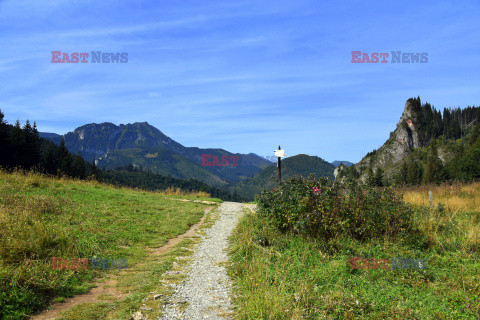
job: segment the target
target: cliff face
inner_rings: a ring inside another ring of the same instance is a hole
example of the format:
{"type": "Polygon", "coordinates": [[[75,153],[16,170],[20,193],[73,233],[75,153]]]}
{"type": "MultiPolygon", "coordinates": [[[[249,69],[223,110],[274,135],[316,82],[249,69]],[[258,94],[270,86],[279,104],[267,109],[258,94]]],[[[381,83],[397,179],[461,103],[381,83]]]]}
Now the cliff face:
{"type": "Polygon", "coordinates": [[[378,167],[381,167],[384,171],[386,177],[389,178],[399,170],[397,163],[398,163],[407,156],[412,149],[422,147],[419,140],[417,130],[414,125],[415,121],[415,115],[413,114],[411,104],[407,101],[405,105],[403,113],[394,131],[386,142],[379,149],[368,154],[361,161],[354,166],[359,171],[361,180],[365,181],[367,174],[367,169],[371,166],[374,173],[378,167]]]}

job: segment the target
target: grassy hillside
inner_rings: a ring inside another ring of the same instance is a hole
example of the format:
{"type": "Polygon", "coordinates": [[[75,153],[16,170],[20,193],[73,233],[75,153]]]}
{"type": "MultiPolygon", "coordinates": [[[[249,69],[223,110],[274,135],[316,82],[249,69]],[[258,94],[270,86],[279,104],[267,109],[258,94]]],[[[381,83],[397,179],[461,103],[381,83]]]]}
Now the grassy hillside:
{"type": "MultiPolygon", "coordinates": [[[[232,237],[231,251],[233,263],[230,270],[235,282],[238,296],[235,300],[239,314],[239,319],[478,319],[480,315],[480,212],[469,207],[461,208],[462,204],[455,200],[460,192],[442,195],[442,202],[451,204],[452,211],[446,211],[441,208],[432,209],[417,207],[410,221],[411,226],[396,237],[387,236],[360,241],[348,236],[339,234],[328,241],[291,232],[281,232],[264,213],[273,203],[267,200],[276,194],[286,200],[275,213],[285,218],[300,219],[299,228],[328,213],[332,208],[326,211],[321,210],[331,197],[337,197],[325,190],[309,192],[310,197],[302,198],[294,194],[286,195],[283,186],[281,192],[277,190],[265,195],[265,207],[260,207],[257,214],[246,214],[232,237]],[[393,268],[392,258],[426,259],[428,268],[393,268]],[[307,208],[317,208],[318,217],[312,211],[288,210],[281,212],[281,208],[289,208],[290,199],[296,199],[307,208]],[[352,257],[361,257],[363,269],[353,269],[352,257]],[[387,259],[386,268],[380,268],[376,261],[387,259]]],[[[460,193],[468,199],[478,198],[478,186],[466,186],[460,193]]],[[[348,207],[352,215],[371,214],[355,204],[357,196],[352,199],[354,205],[348,207]]],[[[360,224],[367,231],[378,227],[376,222],[360,224]]],[[[442,190],[433,190],[440,197],[442,190]]],[[[294,189],[303,193],[305,188],[294,189]]],[[[388,202],[381,206],[389,206],[388,202]]]]}
{"type": "MultiPolygon", "coordinates": [[[[183,233],[203,216],[206,205],[199,203],[176,201],[167,196],[152,192],[134,190],[125,188],[117,188],[99,183],[50,178],[36,174],[16,172],[12,174],[0,171],[0,319],[23,319],[27,314],[46,307],[49,302],[86,291],[90,286],[94,278],[110,271],[84,270],[52,270],[51,257],[74,258],[86,258],[90,259],[94,256],[114,259],[127,258],[129,267],[144,259],[147,255],[146,247],[155,248],[164,244],[171,238],[183,233]]],[[[125,316],[130,310],[131,306],[140,305],[141,295],[133,295],[125,307],[114,311],[125,316]]],[[[148,276],[157,276],[167,267],[157,265],[148,276]]],[[[136,279],[138,283],[146,287],[146,279],[136,279]]]]}

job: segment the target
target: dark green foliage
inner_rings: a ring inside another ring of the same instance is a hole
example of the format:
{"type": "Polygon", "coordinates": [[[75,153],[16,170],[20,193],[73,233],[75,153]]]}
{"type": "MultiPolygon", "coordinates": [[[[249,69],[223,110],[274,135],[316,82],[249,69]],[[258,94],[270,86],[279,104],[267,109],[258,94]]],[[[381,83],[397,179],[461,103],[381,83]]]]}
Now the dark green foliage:
{"type": "Polygon", "coordinates": [[[367,153],[365,157],[369,157],[372,156],[372,157],[376,155],[377,151],[375,148],[373,151],[367,153]]]}
{"type": "Polygon", "coordinates": [[[412,185],[420,184],[422,182],[423,176],[423,167],[421,163],[421,162],[411,159],[408,164],[407,166],[407,170],[406,183],[412,185]]]}
{"type": "Polygon", "coordinates": [[[49,143],[47,147],[44,151],[42,158],[41,167],[44,169],[45,173],[53,175],[57,173],[57,168],[59,168],[59,160],[57,154],[57,148],[53,143],[49,143]]]}
{"type": "Polygon", "coordinates": [[[6,166],[9,162],[9,157],[11,150],[9,135],[10,128],[4,120],[4,115],[0,109],[0,165],[6,166]]]}
{"type": "Polygon", "coordinates": [[[407,183],[408,167],[406,161],[403,161],[401,167],[400,172],[397,174],[396,179],[395,178],[397,184],[403,185],[407,183]]]}
{"type": "Polygon", "coordinates": [[[380,167],[376,170],[373,182],[373,186],[382,187],[385,185],[384,180],[384,173],[383,171],[380,167]]]}
{"type": "Polygon", "coordinates": [[[14,126],[10,131],[10,143],[11,149],[9,153],[11,155],[8,164],[14,166],[22,166],[23,168],[25,162],[22,156],[25,150],[25,136],[21,128],[19,120],[17,120],[14,126]]]}
{"type": "Polygon", "coordinates": [[[412,223],[412,210],[395,193],[391,188],[382,188],[363,186],[356,184],[333,184],[326,178],[317,179],[313,176],[308,179],[301,177],[293,178],[279,185],[271,190],[265,190],[257,198],[260,214],[283,232],[289,231],[300,234],[326,240],[338,236],[345,236],[363,240],[387,236],[392,237],[409,230],[412,223]]]}
{"type": "Polygon", "coordinates": [[[456,108],[446,108],[443,110],[443,114],[428,103],[421,104],[420,97],[407,99],[413,112],[413,123],[418,133],[420,144],[423,146],[427,145],[431,140],[441,137],[448,139],[458,139],[464,136],[467,127],[480,122],[480,107],[470,106],[464,109],[456,108]]]}
{"type": "Polygon", "coordinates": [[[85,165],[85,161],[80,154],[79,152],[77,155],[73,157],[72,170],[72,175],[81,179],[85,179],[87,176],[87,169],[85,165]]]}
{"type": "Polygon", "coordinates": [[[88,177],[95,173],[97,178],[99,177],[98,172],[92,170],[89,164],[80,156],[72,156],[64,144],[63,139],[58,147],[53,143],[40,138],[35,122],[32,127],[28,119],[22,129],[18,120],[13,127],[4,122],[4,115],[0,110],[0,166],[9,169],[17,167],[28,170],[32,169],[34,170],[53,175],[61,174],[70,177],[83,179],[88,177]]]}
{"type": "Polygon", "coordinates": [[[480,178],[480,148],[471,148],[462,158],[460,164],[459,169],[459,176],[464,180],[471,180],[480,178]]]}
{"type": "Polygon", "coordinates": [[[383,170],[379,167],[376,169],[375,174],[371,166],[367,169],[367,171],[366,184],[371,187],[383,187],[384,185],[384,174],[383,170]]]}
{"type": "Polygon", "coordinates": [[[73,163],[72,156],[68,150],[65,144],[64,139],[62,139],[58,149],[59,160],[60,164],[60,170],[62,174],[69,175],[67,176],[73,175],[73,163]]]}
{"type": "MultiPolygon", "coordinates": [[[[408,99],[412,122],[419,139],[420,148],[410,149],[410,154],[399,164],[401,168],[397,169],[388,168],[395,174],[394,179],[397,184],[405,184],[414,185],[424,183],[438,183],[449,180],[470,180],[480,178],[480,159],[478,155],[480,151],[480,107],[470,106],[464,109],[456,108],[445,108],[442,113],[428,103],[422,103],[420,97],[408,99]],[[438,156],[438,150],[442,150],[443,163],[438,156]]],[[[372,185],[378,185],[379,180],[375,183],[376,173],[366,168],[367,184],[372,185]]],[[[406,120],[401,123],[410,135],[414,133],[408,125],[406,120]]],[[[350,172],[344,170],[343,175],[355,181],[350,172]]],[[[371,161],[375,162],[374,156],[376,152],[375,150],[367,155],[372,156],[371,161]]]]}
{"type": "Polygon", "coordinates": [[[428,184],[429,183],[439,183],[445,180],[445,174],[442,162],[438,157],[437,147],[434,140],[430,145],[430,149],[426,164],[425,173],[423,177],[423,182],[428,184]]]}

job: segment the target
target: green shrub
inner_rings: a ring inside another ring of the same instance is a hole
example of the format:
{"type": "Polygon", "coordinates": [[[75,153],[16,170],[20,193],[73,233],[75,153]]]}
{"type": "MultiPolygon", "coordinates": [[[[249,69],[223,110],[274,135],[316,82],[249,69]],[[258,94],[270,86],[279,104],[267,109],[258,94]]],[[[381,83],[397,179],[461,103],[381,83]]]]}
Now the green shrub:
{"type": "Polygon", "coordinates": [[[280,184],[271,190],[264,190],[257,198],[259,213],[283,232],[289,231],[299,234],[327,240],[337,236],[346,236],[361,240],[385,237],[394,237],[400,234],[406,234],[412,224],[413,210],[399,198],[391,188],[382,188],[363,186],[356,184],[341,185],[333,183],[326,178],[316,178],[312,175],[310,178],[296,177],[280,184]]]}

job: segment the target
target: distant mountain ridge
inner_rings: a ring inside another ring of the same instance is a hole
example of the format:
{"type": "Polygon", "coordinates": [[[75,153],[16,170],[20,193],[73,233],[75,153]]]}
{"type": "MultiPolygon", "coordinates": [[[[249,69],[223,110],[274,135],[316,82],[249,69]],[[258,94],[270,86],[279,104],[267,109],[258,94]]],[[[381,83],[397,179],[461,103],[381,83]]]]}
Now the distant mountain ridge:
{"type": "MultiPolygon", "coordinates": [[[[316,156],[309,156],[304,154],[300,154],[282,160],[282,181],[288,180],[289,178],[300,175],[306,177],[313,173],[316,177],[325,176],[333,180],[334,178],[334,165],[316,156]]],[[[268,188],[272,188],[275,184],[278,177],[278,170],[276,164],[272,164],[259,172],[253,177],[240,182],[234,190],[235,192],[244,197],[251,199],[263,189],[268,188]]]]}
{"type": "Polygon", "coordinates": [[[186,147],[167,136],[158,129],[145,122],[140,122],[116,125],[112,123],[107,122],[98,124],[93,123],[84,125],[62,136],[52,133],[43,133],[39,135],[58,144],[63,136],[66,145],[71,153],[79,153],[88,161],[95,160],[99,167],[112,168],[133,165],[163,175],[186,179],[196,179],[214,186],[221,187],[231,183],[235,183],[252,176],[272,163],[253,153],[247,154],[232,153],[218,148],[211,148],[205,149],[193,147],[186,147]],[[238,156],[238,166],[202,166],[202,154],[209,154],[220,158],[224,156],[238,156]]]}
{"type": "Polygon", "coordinates": [[[332,162],[332,166],[333,164],[336,168],[337,167],[342,164],[343,165],[347,167],[349,167],[353,165],[354,165],[354,163],[347,161],[342,161],[336,160],[332,162]]]}

